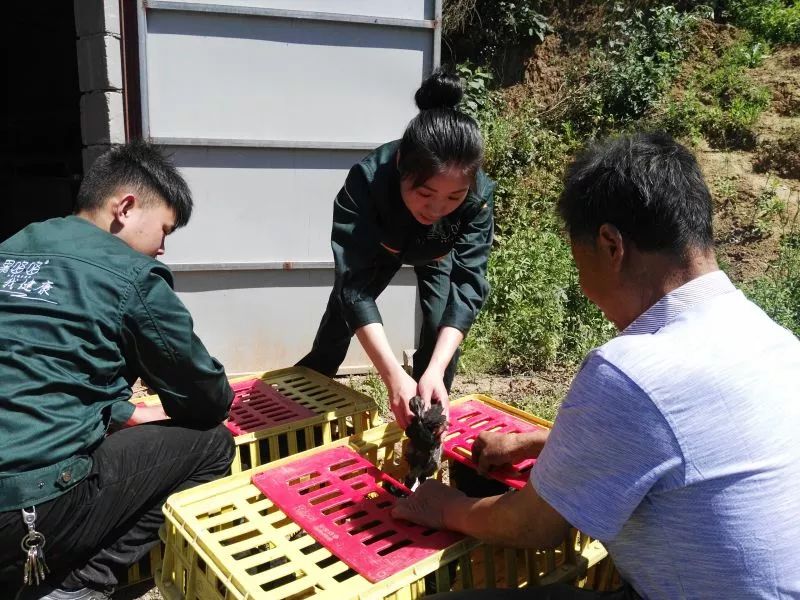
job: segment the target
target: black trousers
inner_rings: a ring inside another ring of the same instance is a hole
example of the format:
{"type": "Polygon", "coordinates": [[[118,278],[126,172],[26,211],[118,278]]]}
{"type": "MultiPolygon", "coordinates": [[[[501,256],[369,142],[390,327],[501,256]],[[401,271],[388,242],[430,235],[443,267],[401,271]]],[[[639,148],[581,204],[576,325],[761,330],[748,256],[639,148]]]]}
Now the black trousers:
{"type": "MultiPolygon", "coordinates": [[[[86,478],[62,496],[36,506],[36,529],[46,537],[45,554],[51,572],[45,580],[54,586],[70,589],[89,587],[100,590],[111,590],[118,582],[118,577],[132,564],[145,556],[158,541],[158,531],[164,520],[162,505],[170,494],[217,478],[227,473],[234,451],[232,436],[224,426],[202,427],[185,427],[166,421],[159,423],[141,425],[119,431],[107,437],[92,454],[94,465],[86,478]]],[[[27,531],[19,510],[0,513],[0,589],[15,590],[22,585],[23,554],[19,542],[27,531]]]]}
{"type": "MultiPolygon", "coordinates": [[[[450,254],[440,260],[415,267],[422,313],[422,323],[419,333],[417,349],[414,355],[412,376],[416,381],[423,375],[431,359],[438,335],[439,327],[447,302],[450,290],[450,273],[452,266],[452,259],[450,254]]],[[[347,353],[353,334],[346,321],[340,304],[334,292],[332,292],[310,352],[297,363],[298,366],[305,366],[329,377],[335,376],[347,353]]],[[[396,270],[378,270],[375,277],[381,280],[373,282],[376,291],[382,292],[396,274],[396,270]]],[[[460,349],[455,352],[445,371],[444,384],[449,392],[455,374],[460,354],[460,349]]]]}

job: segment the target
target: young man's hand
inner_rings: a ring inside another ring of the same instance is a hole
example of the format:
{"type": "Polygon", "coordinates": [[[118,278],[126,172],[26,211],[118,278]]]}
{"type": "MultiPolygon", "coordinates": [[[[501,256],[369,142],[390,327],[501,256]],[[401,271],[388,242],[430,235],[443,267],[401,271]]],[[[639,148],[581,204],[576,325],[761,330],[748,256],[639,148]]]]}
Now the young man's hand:
{"type": "Polygon", "coordinates": [[[410,400],[417,394],[417,382],[402,369],[398,367],[389,380],[385,382],[388,389],[390,407],[396,419],[399,426],[404,430],[408,427],[414,415],[410,409],[409,404],[410,400]]]}
{"type": "Polygon", "coordinates": [[[432,368],[428,368],[420,379],[417,388],[418,395],[422,398],[426,405],[434,403],[442,404],[444,417],[449,420],[449,396],[445,385],[443,381],[443,372],[432,368]]]}
{"type": "Polygon", "coordinates": [[[130,427],[152,422],[166,420],[170,418],[165,412],[162,404],[151,405],[147,405],[141,403],[137,404],[131,417],[123,425],[123,427],[130,427]]]}

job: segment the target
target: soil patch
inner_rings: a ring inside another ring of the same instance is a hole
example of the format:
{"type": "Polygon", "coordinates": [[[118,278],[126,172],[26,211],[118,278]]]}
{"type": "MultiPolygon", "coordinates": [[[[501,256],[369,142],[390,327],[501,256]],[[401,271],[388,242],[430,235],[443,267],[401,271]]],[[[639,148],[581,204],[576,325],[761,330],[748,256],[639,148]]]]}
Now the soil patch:
{"type": "MultiPolygon", "coordinates": [[[[765,59],[762,65],[752,71],[751,75],[756,82],[769,88],[772,95],[772,100],[770,111],[781,117],[800,117],[800,46],[791,46],[778,49],[765,59]]],[[[778,121],[784,127],[786,122],[778,121]]],[[[763,127],[761,133],[768,133],[763,127]]]]}

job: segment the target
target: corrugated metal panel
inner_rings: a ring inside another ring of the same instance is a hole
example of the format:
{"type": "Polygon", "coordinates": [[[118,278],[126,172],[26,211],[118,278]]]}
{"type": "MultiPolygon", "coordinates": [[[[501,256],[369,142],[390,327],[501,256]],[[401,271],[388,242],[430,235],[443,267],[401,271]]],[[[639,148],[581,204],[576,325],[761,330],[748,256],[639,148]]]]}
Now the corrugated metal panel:
{"type": "MultiPolygon", "coordinates": [[[[292,364],[309,350],[329,295],[334,276],[331,269],[289,271],[256,271],[176,272],[177,291],[195,318],[197,332],[206,345],[222,360],[230,372],[246,372],[292,364]]],[[[404,340],[413,347],[412,327],[416,317],[416,279],[412,269],[403,269],[377,302],[384,317],[387,334],[395,343],[404,340]]],[[[363,371],[367,361],[358,343],[354,338],[342,372],[363,371]]]]}
{"type": "Polygon", "coordinates": [[[375,145],[401,136],[404,124],[414,115],[413,93],[431,63],[432,41],[431,31],[331,22],[309,22],[255,17],[173,12],[157,12],[148,19],[149,128],[152,136],[183,137],[362,142],[375,145]]]}
{"type": "Polygon", "coordinates": [[[308,11],[324,13],[337,13],[375,17],[414,19],[434,19],[434,5],[433,1],[407,0],[229,0],[192,0],[188,1],[180,0],[173,4],[194,4],[214,6],[231,6],[270,9],[281,9],[297,11],[308,11]]]}
{"type": "Polygon", "coordinates": [[[175,162],[179,165],[194,193],[197,209],[189,226],[169,237],[165,260],[170,263],[331,261],[330,234],[333,199],[341,186],[350,167],[364,155],[366,151],[321,151],[265,149],[193,148],[171,148],[175,162]]]}
{"type": "MultiPolygon", "coordinates": [[[[366,0],[267,0],[231,2],[184,2],[152,0],[140,5],[140,46],[144,132],[169,147],[194,192],[196,208],[191,224],[168,239],[165,261],[175,267],[178,292],[194,315],[198,333],[231,372],[287,366],[302,356],[310,347],[333,281],[329,239],[332,202],[350,167],[375,146],[400,136],[407,121],[414,115],[413,92],[438,59],[438,23],[432,20],[441,7],[430,0],[402,0],[378,3],[366,0]]],[[[397,354],[415,345],[418,313],[414,272],[405,268],[379,301],[387,332],[397,354]]],[[[344,366],[352,370],[368,363],[356,341],[344,366]]]]}

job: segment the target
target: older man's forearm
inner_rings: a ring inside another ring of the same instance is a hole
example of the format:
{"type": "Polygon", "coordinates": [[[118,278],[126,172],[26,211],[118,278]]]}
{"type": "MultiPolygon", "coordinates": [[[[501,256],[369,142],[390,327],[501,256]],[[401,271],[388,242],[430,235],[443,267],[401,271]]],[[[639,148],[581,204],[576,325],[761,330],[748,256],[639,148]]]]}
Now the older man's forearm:
{"type": "Polygon", "coordinates": [[[509,492],[503,495],[484,498],[474,498],[462,497],[444,510],[444,523],[446,528],[460,532],[492,544],[524,548],[548,548],[560,545],[569,530],[569,525],[563,518],[541,499],[529,483],[523,490],[509,492]]]}

